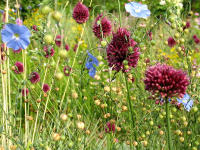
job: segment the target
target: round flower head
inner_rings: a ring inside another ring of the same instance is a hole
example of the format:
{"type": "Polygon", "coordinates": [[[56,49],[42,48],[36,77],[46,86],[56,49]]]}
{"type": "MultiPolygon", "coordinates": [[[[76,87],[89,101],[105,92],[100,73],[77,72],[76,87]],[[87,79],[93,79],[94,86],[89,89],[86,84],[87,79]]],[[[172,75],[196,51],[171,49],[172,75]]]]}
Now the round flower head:
{"type": "Polygon", "coordinates": [[[73,11],[73,17],[76,22],[80,24],[82,24],[86,22],[89,18],[89,9],[84,5],[80,2],[78,2],[74,8],[73,11]]]}
{"type": "Polygon", "coordinates": [[[57,35],[55,41],[56,44],[59,48],[61,45],[61,35],[57,35]]]}
{"type": "Polygon", "coordinates": [[[35,25],[33,25],[32,28],[34,31],[38,31],[37,26],[35,25]]]}
{"type": "Polygon", "coordinates": [[[28,88],[24,89],[26,88],[22,89],[22,95],[23,97],[28,96],[29,91],[28,88]]]}
{"type": "Polygon", "coordinates": [[[168,46],[171,47],[175,46],[176,44],[176,42],[173,37],[169,37],[168,40],[168,46]]]}
{"type": "Polygon", "coordinates": [[[15,64],[16,70],[15,68],[15,73],[18,74],[23,73],[24,69],[24,67],[22,63],[20,62],[16,62],[15,64]]]}
{"type": "Polygon", "coordinates": [[[49,46],[44,46],[43,48],[45,53],[45,57],[48,58],[51,56],[53,56],[55,51],[54,51],[53,47],[49,46]]]}
{"type": "Polygon", "coordinates": [[[166,97],[170,98],[176,96],[181,97],[185,94],[187,87],[189,84],[189,79],[185,73],[181,70],[177,70],[170,66],[166,65],[157,64],[157,65],[151,67],[146,71],[145,75],[146,77],[144,81],[145,85],[145,89],[151,92],[153,93],[151,94],[156,94],[156,93],[160,94],[163,98],[166,97]]]}
{"type": "Polygon", "coordinates": [[[1,32],[2,41],[6,44],[8,48],[12,48],[13,50],[17,50],[21,48],[22,49],[26,49],[27,47],[30,43],[30,39],[29,39],[31,35],[31,34],[27,27],[23,25],[13,24],[6,24],[4,29],[1,32]]]}
{"type": "Polygon", "coordinates": [[[48,84],[43,84],[43,90],[46,94],[50,89],[50,88],[48,84]]]}
{"type": "Polygon", "coordinates": [[[35,84],[36,83],[40,81],[40,75],[36,72],[32,72],[31,74],[31,78],[30,79],[31,83],[35,84]]]}
{"type": "Polygon", "coordinates": [[[99,16],[97,17],[93,26],[93,31],[96,37],[100,39],[102,39],[102,37],[106,37],[106,36],[110,35],[112,28],[111,22],[105,17],[103,17],[102,13],[101,15],[97,15],[99,16]]]}
{"type": "Polygon", "coordinates": [[[121,70],[124,72],[127,72],[130,68],[131,67],[136,67],[139,57],[139,48],[137,47],[135,47],[137,43],[132,39],[129,32],[124,28],[119,28],[117,32],[113,34],[113,38],[111,42],[108,46],[106,50],[107,52],[107,57],[109,65],[112,69],[117,71],[117,72],[121,70]],[[125,68],[124,62],[126,62],[129,68],[125,68]]]}
{"type": "Polygon", "coordinates": [[[65,45],[65,50],[68,51],[69,51],[70,48],[68,44],[65,45]]]}
{"type": "Polygon", "coordinates": [[[106,133],[111,132],[115,132],[115,124],[113,123],[108,122],[106,125],[105,131],[106,133]]]}
{"type": "Polygon", "coordinates": [[[72,71],[72,68],[68,66],[65,66],[64,68],[64,72],[65,76],[69,76],[71,71],[72,71]]]}

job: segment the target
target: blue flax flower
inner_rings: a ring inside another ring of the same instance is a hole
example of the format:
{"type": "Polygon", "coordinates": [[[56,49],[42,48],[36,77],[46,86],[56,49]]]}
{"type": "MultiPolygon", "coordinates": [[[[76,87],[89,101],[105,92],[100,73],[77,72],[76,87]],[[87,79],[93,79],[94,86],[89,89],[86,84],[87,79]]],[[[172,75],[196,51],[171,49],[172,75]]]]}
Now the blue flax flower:
{"type": "Polygon", "coordinates": [[[130,13],[132,17],[133,16],[139,18],[145,18],[145,19],[150,16],[151,13],[148,9],[147,5],[145,5],[135,2],[132,2],[125,4],[125,7],[126,11],[130,13]]]}
{"type": "Polygon", "coordinates": [[[94,78],[95,74],[96,74],[96,70],[95,66],[98,66],[99,64],[99,62],[96,57],[94,57],[91,53],[90,54],[87,50],[88,56],[85,66],[89,71],[89,75],[94,78]]]}
{"type": "Polygon", "coordinates": [[[30,39],[29,39],[31,35],[30,31],[29,30],[26,26],[22,25],[14,24],[6,24],[4,29],[2,29],[1,33],[2,41],[6,44],[8,48],[12,48],[15,51],[21,48],[22,49],[26,49],[30,43],[30,39]]]}
{"type": "Polygon", "coordinates": [[[177,101],[182,104],[183,104],[185,109],[189,112],[191,109],[193,105],[193,100],[189,98],[191,97],[186,93],[182,99],[177,98],[177,101]]]}

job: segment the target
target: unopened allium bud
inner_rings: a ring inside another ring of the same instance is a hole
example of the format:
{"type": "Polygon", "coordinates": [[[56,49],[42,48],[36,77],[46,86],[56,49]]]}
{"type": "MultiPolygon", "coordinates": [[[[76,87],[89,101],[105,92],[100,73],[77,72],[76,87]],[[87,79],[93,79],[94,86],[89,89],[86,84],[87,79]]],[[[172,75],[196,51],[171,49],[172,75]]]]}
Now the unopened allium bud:
{"type": "Polygon", "coordinates": [[[60,134],[56,133],[54,133],[53,132],[52,137],[54,141],[59,141],[61,137],[60,134]]]}
{"type": "Polygon", "coordinates": [[[77,125],[78,128],[82,130],[84,129],[85,125],[83,122],[78,122],[77,125]]]}

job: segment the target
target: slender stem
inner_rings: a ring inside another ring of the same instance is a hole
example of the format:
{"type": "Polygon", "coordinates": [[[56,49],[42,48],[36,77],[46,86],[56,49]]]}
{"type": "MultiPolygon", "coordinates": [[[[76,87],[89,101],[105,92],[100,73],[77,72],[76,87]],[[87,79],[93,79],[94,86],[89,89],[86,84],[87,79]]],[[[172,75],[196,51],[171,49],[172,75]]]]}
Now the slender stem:
{"type": "Polygon", "coordinates": [[[165,101],[167,102],[165,102],[166,104],[166,113],[167,127],[168,141],[168,146],[169,150],[172,150],[173,149],[172,146],[171,132],[170,125],[170,106],[169,108],[170,103],[169,102],[167,97],[165,101]]]}
{"type": "MultiPolygon", "coordinates": [[[[134,115],[133,110],[131,104],[130,96],[128,82],[127,75],[128,74],[124,73],[125,80],[127,93],[127,99],[129,106],[131,118],[132,122],[132,124],[133,130],[135,127],[135,121],[133,115],[134,115]]],[[[135,140],[137,140],[137,137],[135,133],[135,140]]]]}
{"type": "Polygon", "coordinates": [[[120,0],[118,0],[119,15],[120,24],[120,28],[122,26],[121,15],[121,11],[120,0]]]}

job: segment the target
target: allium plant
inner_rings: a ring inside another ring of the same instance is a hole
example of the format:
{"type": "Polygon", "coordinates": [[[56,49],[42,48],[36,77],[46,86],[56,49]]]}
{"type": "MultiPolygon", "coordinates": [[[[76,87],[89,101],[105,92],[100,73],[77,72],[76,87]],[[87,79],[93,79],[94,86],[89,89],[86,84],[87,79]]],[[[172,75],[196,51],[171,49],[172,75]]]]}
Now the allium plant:
{"type": "Polygon", "coordinates": [[[163,98],[165,99],[166,107],[167,130],[168,134],[168,142],[169,150],[172,150],[172,143],[170,127],[170,117],[169,119],[170,114],[169,105],[169,101],[168,99],[172,97],[182,97],[185,95],[187,87],[189,84],[189,79],[187,75],[181,70],[177,70],[170,66],[166,65],[157,64],[157,65],[151,67],[146,71],[145,75],[146,77],[144,81],[145,85],[145,89],[149,91],[153,94],[158,94],[163,98]]]}

